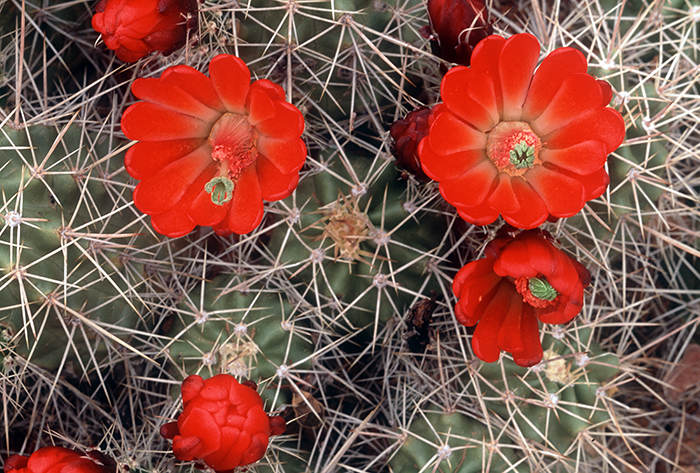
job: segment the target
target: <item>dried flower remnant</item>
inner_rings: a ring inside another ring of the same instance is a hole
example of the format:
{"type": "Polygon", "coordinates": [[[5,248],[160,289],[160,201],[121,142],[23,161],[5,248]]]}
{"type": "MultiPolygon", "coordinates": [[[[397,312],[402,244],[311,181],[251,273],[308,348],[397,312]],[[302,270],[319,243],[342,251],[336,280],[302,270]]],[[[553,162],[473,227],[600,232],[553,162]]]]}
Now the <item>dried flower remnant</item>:
{"type": "Polygon", "coordinates": [[[265,79],[251,83],[250,71],[241,59],[230,55],[217,55],[209,65],[210,78],[189,66],[181,65],[168,68],[159,78],[137,79],[132,86],[133,94],[143,100],[129,107],[123,114],[121,125],[127,138],[139,141],[126,152],[125,165],[130,175],[140,181],[134,192],[134,202],[137,208],[150,215],[153,228],[163,235],[175,237],[187,234],[197,225],[210,226],[220,235],[249,233],[259,225],[263,216],[263,200],[274,201],[287,198],[297,186],[300,169],[306,160],[306,147],[301,137],[304,127],[304,120],[300,110],[285,101],[285,94],[281,87],[265,79]]]}
{"type": "Polygon", "coordinates": [[[534,36],[524,33],[505,39],[496,35],[489,36],[474,49],[471,67],[455,67],[446,74],[441,85],[442,104],[433,107],[434,119],[428,136],[420,143],[418,151],[423,169],[429,177],[439,182],[442,196],[457,209],[462,218],[473,224],[484,225],[494,222],[500,214],[510,225],[525,229],[535,228],[551,217],[560,218],[573,216],[581,210],[586,202],[600,196],[607,188],[609,177],[604,167],[608,155],[622,143],[625,133],[624,121],[619,112],[607,106],[613,96],[610,85],[586,73],[587,63],[583,54],[573,48],[559,48],[549,54],[535,72],[540,52],[540,44],[534,36]]]}
{"type": "Polygon", "coordinates": [[[391,150],[392,155],[396,158],[396,163],[398,167],[412,174],[419,180],[426,182],[430,180],[423,171],[420,164],[420,159],[417,152],[418,145],[423,138],[428,135],[431,121],[431,109],[428,107],[421,107],[409,113],[402,119],[398,120],[391,125],[390,130],[390,136],[392,137],[391,150]]]}
{"type": "Polygon", "coordinates": [[[134,62],[155,51],[161,51],[167,55],[182,47],[187,41],[188,32],[197,28],[197,0],[101,0],[96,6],[92,22],[93,28],[100,33],[105,44],[109,49],[114,50],[118,58],[125,62],[134,62]]]}
{"type": "Polygon", "coordinates": [[[70,449],[54,446],[50,446],[38,449],[28,457],[21,455],[12,455],[4,461],[4,473],[114,473],[117,467],[113,460],[95,451],[85,454],[70,449]]]}
{"type": "Polygon", "coordinates": [[[506,228],[485,248],[486,257],[467,264],[456,275],[453,282],[453,291],[459,300],[454,310],[459,323],[466,326],[477,326],[472,338],[472,346],[477,357],[486,362],[496,362],[502,350],[511,353],[516,364],[527,367],[539,363],[543,356],[539,333],[538,321],[551,324],[565,324],[579,314],[583,305],[583,293],[590,281],[590,275],[587,269],[552,244],[550,235],[545,231],[531,230],[515,233],[506,228]]]}
{"type": "Polygon", "coordinates": [[[182,389],[183,411],[176,422],[166,424],[161,427],[161,434],[164,438],[173,440],[173,452],[176,458],[183,461],[201,461],[217,472],[226,472],[238,467],[252,464],[260,460],[268,447],[269,436],[284,434],[286,426],[285,421],[279,416],[270,417],[264,412],[262,399],[256,390],[257,386],[251,380],[240,384],[232,375],[220,374],[206,380],[197,375],[192,375],[183,380],[182,389]]]}
{"type": "Polygon", "coordinates": [[[488,11],[484,2],[479,0],[428,0],[428,9],[431,34],[427,36],[430,40],[432,50],[435,55],[449,62],[469,66],[473,48],[482,40],[493,33],[493,29],[488,17],[488,11]]]}

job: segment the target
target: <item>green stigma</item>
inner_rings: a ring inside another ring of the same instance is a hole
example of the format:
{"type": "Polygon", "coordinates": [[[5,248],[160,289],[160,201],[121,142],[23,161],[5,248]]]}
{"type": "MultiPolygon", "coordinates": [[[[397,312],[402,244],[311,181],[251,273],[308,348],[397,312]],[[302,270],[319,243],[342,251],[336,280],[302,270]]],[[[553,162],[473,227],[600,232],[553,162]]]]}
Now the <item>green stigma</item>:
{"type": "Polygon", "coordinates": [[[559,294],[546,280],[538,278],[530,278],[528,281],[528,287],[532,295],[537,298],[541,300],[550,301],[554,300],[559,294]]]}
{"type": "Polygon", "coordinates": [[[523,140],[519,143],[515,145],[513,149],[509,152],[510,157],[509,161],[518,169],[522,169],[531,167],[534,165],[535,155],[535,148],[523,140]]]}
{"type": "Polygon", "coordinates": [[[213,203],[220,206],[232,199],[233,195],[234,185],[233,181],[226,177],[215,177],[205,185],[205,191],[211,195],[211,199],[213,203]]]}

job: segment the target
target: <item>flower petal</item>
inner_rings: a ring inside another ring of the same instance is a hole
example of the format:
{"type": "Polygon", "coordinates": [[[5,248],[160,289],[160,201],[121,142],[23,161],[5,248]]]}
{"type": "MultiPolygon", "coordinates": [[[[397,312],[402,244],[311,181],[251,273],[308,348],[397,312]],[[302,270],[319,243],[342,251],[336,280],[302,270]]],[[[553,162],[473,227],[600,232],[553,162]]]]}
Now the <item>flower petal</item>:
{"type": "Polygon", "coordinates": [[[303,167],[307,154],[307,150],[304,142],[299,138],[284,140],[271,138],[262,134],[258,139],[257,146],[259,153],[265,156],[276,166],[280,173],[284,174],[288,174],[299,171],[303,167]]]}
{"type": "Polygon", "coordinates": [[[304,128],[304,119],[300,111],[293,105],[286,102],[274,102],[275,110],[275,116],[261,122],[255,127],[259,133],[273,138],[282,139],[289,139],[298,138],[302,135],[304,128]]]}
{"type": "Polygon", "coordinates": [[[209,73],[215,89],[218,95],[228,111],[240,114],[246,114],[245,106],[251,79],[250,72],[244,61],[235,56],[224,54],[220,54],[212,59],[209,66],[209,73]]]}
{"type": "Polygon", "coordinates": [[[475,207],[456,206],[457,210],[461,218],[472,224],[481,226],[491,224],[498,218],[499,212],[486,203],[475,207]]]}
{"type": "Polygon", "coordinates": [[[489,74],[483,73],[475,76],[469,84],[467,90],[467,95],[486,110],[490,116],[494,127],[500,120],[500,116],[498,106],[498,97],[495,91],[495,86],[492,78],[489,74]]]}
{"type": "Polygon", "coordinates": [[[533,76],[523,109],[522,120],[529,122],[538,117],[547,107],[565,79],[570,75],[576,73],[585,73],[587,69],[587,62],[585,56],[579,51],[572,48],[565,47],[556,49],[546,56],[533,76]]]}
{"type": "Polygon", "coordinates": [[[513,177],[511,180],[511,185],[514,193],[520,205],[519,211],[511,213],[502,213],[504,220],[517,228],[528,229],[534,228],[542,224],[549,216],[549,212],[543,200],[533,188],[521,177],[513,177]]]}
{"type": "Polygon", "coordinates": [[[579,177],[578,180],[581,182],[585,189],[586,201],[594,199],[602,195],[608,187],[610,180],[608,173],[603,167],[596,172],[586,176],[579,177]]]}
{"type": "Polygon", "coordinates": [[[209,181],[218,175],[219,171],[219,164],[214,162],[200,175],[197,181],[191,186],[199,188],[199,192],[193,197],[189,198],[190,203],[186,211],[190,219],[198,225],[205,226],[214,226],[223,220],[226,216],[228,212],[228,204],[218,205],[212,201],[212,195],[206,192],[205,187],[209,181]]]}
{"type": "Polygon", "coordinates": [[[479,42],[474,49],[471,60],[471,68],[475,74],[486,74],[490,76],[494,87],[494,95],[496,99],[497,108],[500,115],[503,111],[503,100],[500,82],[499,71],[499,63],[500,55],[506,41],[503,37],[496,35],[491,35],[479,42]]]}
{"type": "Polygon", "coordinates": [[[229,229],[233,232],[239,234],[245,234],[254,230],[261,222],[263,215],[263,204],[260,186],[255,168],[249,165],[241,174],[237,181],[230,207],[227,224],[229,229]]]}
{"type": "Polygon", "coordinates": [[[297,186],[299,179],[299,175],[298,171],[294,171],[288,174],[282,174],[274,164],[263,155],[259,155],[256,164],[257,171],[262,199],[269,201],[275,201],[283,199],[289,196],[297,186]]]}
{"type": "Polygon", "coordinates": [[[523,350],[513,351],[512,354],[514,361],[518,366],[525,367],[530,367],[539,363],[543,357],[543,352],[541,342],[539,336],[539,325],[531,307],[524,305],[520,328],[521,332],[521,336],[524,341],[524,346],[523,350]]]}
{"type": "Polygon", "coordinates": [[[568,76],[563,82],[560,88],[547,107],[541,115],[529,124],[538,136],[545,136],[557,129],[562,127],[587,111],[594,108],[599,108],[602,99],[600,87],[593,77],[584,73],[576,73],[568,76]]]}
{"type": "Polygon", "coordinates": [[[499,73],[503,102],[501,115],[503,120],[517,121],[521,119],[522,110],[540,53],[540,43],[533,35],[526,33],[512,35],[504,44],[500,54],[499,63],[499,73]]]}
{"type": "Polygon", "coordinates": [[[484,150],[486,147],[486,142],[487,138],[485,134],[475,129],[461,120],[455,115],[448,111],[436,115],[435,119],[431,126],[429,134],[427,138],[434,152],[440,155],[451,155],[462,151],[476,149],[484,150]]]}
{"type": "Polygon", "coordinates": [[[600,88],[601,94],[601,105],[606,108],[611,102],[613,97],[613,93],[611,85],[606,81],[598,78],[597,82],[600,88]]]}
{"type": "Polygon", "coordinates": [[[193,138],[206,138],[211,130],[211,124],[201,120],[152,103],[144,102],[139,102],[130,106],[122,115],[121,124],[122,131],[130,140],[163,141],[193,138]]]}
{"type": "Polygon", "coordinates": [[[473,78],[473,74],[470,68],[464,67],[454,67],[444,77],[441,84],[441,98],[449,110],[463,120],[482,132],[486,132],[495,126],[497,122],[497,118],[492,117],[488,110],[469,96],[468,91],[474,87],[470,83],[473,78]]]}
{"type": "Polygon", "coordinates": [[[208,107],[184,90],[159,78],[138,78],[132,83],[131,90],[135,96],[144,101],[160,105],[171,110],[185,114],[199,119],[206,122],[213,123],[221,116],[221,113],[208,107]]]}
{"type": "Polygon", "coordinates": [[[125,167],[130,175],[138,180],[143,180],[154,175],[166,166],[190,153],[206,143],[205,139],[199,138],[192,139],[150,142],[152,141],[144,141],[138,142],[127,150],[124,160],[125,167]]]}
{"type": "Polygon", "coordinates": [[[585,203],[585,194],[583,186],[579,181],[565,175],[565,174],[548,169],[544,166],[535,166],[527,171],[523,176],[544,201],[550,214],[556,217],[569,217],[574,215],[582,209],[585,203]]]}
{"type": "Polygon", "coordinates": [[[551,149],[545,148],[540,151],[539,156],[544,162],[551,163],[557,167],[579,175],[584,176],[600,171],[604,166],[607,159],[606,147],[602,142],[595,140],[590,140],[577,143],[568,148],[560,149],[551,149]]]}
{"type": "Polygon", "coordinates": [[[135,205],[143,212],[151,215],[164,212],[173,207],[183,196],[189,187],[212,162],[211,154],[206,152],[206,147],[201,147],[188,155],[170,164],[148,179],[140,182],[134,191],[133,198],[135,205]]]}
{"type": "Polygon", "coordinates": [[[457,179],[462,176],[470,169],[480,162],[487,159],[484,149],[476,149],[461,151],[454,154],[446,155],[441,155],[434,152],[430,145],[429,140],[423,139],[419,145],[418,150],[420,158],[421,166],[426,174],[432,179],[437,181],[457,179]]]}
{"type": "Polygon", "coordinates": [[[551,149],[567,148],[584,141],[597,140],[605,144],[607,154],[611,153],[623,142],[625,135],[625,127],[624,120],[618,111],[610,108],[596,108],[588,111],[566,125],[543,137],[542,140],[547,143],[547,147],[551,149]]]}
{"type": "Polygon", "coordinates": [[[264,87],[258,86],[261,81],[257,81],[252,84],[248,94],[246,108],[250,111],[247,119],[250,124],[254,126],[265,120],[275,117],[276,110],[273,99],[268,95],[264,87]]]}
{"type": "Polygon", "coordinates": [[[509,174],[505,172],[500,172],[497,177],[498,183],[492,194],[488,197],[488,204],[493,208],[503,213],[514,213],[520,210],[521,206],[515,194],[511,185],[511,178],[509,174]]]}
{"type": "MultiPolygon", "coordinates": [[[[221,431],[219,426],[215,421],[211,413],[204,409],[195,406],[188,410],[187,415],[180,416],[178,423],[179,432],[182,438],[193,437],[199,438],[200,442],[194,451],[190,450],[187,455],[197,458],[201,458],[219,449],[221,445],[222,441],[221,431]]],[[[175,452],[175,439],[172,446],[175,452]]]]}
{"type": "Polygon", "coordinates": [[[498,345],[501,350],[509,352],[519,351],[524,349],[527,343],[532,341],[524,338],[521,326],[523,317],[524,302],[522,296],[514,290],[509,294],[508,301],[503,320],[498,333],[498,345]]]}
{"type": "Polygon", "coordinates": [[[183,65],[176,65],[165,70],[161,76],[161,80],[187,91],[190,95],[208,107],[219,112],[224,113],[226,109],[215,89],[211,79],[199,71],[189,66],[183,65]]]}
{"type": "Polygon", "coordinates": [[[440,191],[443,196],[448,202],[456,207],[476,207],[483,203],[495,188],[498,171],[491,161],[485,160],[471,168],[461,177],[457,179],[440,182],[440,191]]]}
{"type": "Polygon", "coordinates": [[[508,281],[502,280],[484,312],[484,315],[479,322],[472,337],[472,347],[477,357],[486,362],[491,363],[497,361],[500,355],[501,350],[498,344],[498,340],[499,330],[507,313],[507,309],[513,296],[514,288],[508,281]]]}

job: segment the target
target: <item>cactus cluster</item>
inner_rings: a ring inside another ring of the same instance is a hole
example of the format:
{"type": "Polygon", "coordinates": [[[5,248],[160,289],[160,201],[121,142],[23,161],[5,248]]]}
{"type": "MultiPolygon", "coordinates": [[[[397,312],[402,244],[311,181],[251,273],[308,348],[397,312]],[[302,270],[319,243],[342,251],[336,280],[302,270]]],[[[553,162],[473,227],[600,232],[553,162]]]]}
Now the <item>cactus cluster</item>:
{"type": "Polygon", "coordinates": [[[585,265],[592,274],[581,315],[566,326],[541,326],[545,360],[531,368],[518,367],[506,353],[495,363],[478,362],[470,345],[473,329],[457,324],[452,279],[462,266],[481,257],[503,221],[482,227],[467,224],[443,198],[436,185],[397,169],[391,155],[390,125],[417,107],[439,103],[443,62],[431,53],[426,2],[417,0],[319,1],[206,0],[199,3],[198,24],[183,48],[169,55],[151,54],[130,65],[119,61],[90,26],[93,2],[0,1],[0,350],[3,408],[0,412],[0,457],[28,453],[49,444],[97,448],[134,472],[192,471],[193,463],[174,460],[158,430],[181,412],[180,383],[191,373],[207,378],[224,372],[256,383],[266,410],[287,420],[287,433],[273,439],[262,461],[249,467],[251,472],[420,471],[670,471],[694,462],[687,441],[697,405],[660,399],[665,374],[699,335],[698,141],[698,1],[633,0],[620,4],[603,0],[484,2],[495,34],[533,33],[543,45],[542,56],[560,46],[576,47],[589,59],[589,73],[612,84],[613,106],[625,118],[626,140],[606,161],[611,185],[576,216],[543,224],[562,250],[585,265]],[[249,234],[223,236],[204,226],[178,239],[159,235],[132,202],[136,182],[124,168],[124,155],[131,144],[120,130],[120,116],[136,100],[129,87],[137,77],[159,77],[168,66],[187,65],[204,72],[217,54],[234,54],[244,59],[255,79],[271,79],[304,115],[307,158],[292,196],[266,205],[262,224],[249,234]]]}

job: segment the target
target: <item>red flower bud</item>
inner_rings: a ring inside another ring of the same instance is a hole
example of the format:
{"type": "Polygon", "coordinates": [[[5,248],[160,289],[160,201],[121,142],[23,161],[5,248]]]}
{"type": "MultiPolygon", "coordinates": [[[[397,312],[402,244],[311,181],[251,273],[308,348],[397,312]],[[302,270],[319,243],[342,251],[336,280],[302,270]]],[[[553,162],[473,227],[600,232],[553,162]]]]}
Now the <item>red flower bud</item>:
{"type": "Polygon", "coordinates": [[[166,424],[161,427],[161,435],[165,438],[173,440],[173,453],[179,459],[185,461],[200,460],[217,472],[227,471],[259,461],[265,453],[270,436],[282,434],[286,428],[285,421],[280,417],[270,417],[263,411],[263,400],[250,384],[241,384],[232,375],[220,374],[206,380],[197,375],[192,375],[185,379],[181,388],[184,409],[176,422],[166,424]]]}
{"type": "Polygon", "coordinates": [[[84,454],[65,448],[53,446],[48,446],[35,451],[31,456],[14,455],[9,457],[4,463],[4,473],[109,473],[114,470],[113,465],[107,465],[98,460],[101,456],[97,455],[84,454]]]}
{"type": "Polygon", "coordinates": [[[434,54],[449,62],[469,66],[472,51],[478,42],[490,35],[494,31],[488,19],[488,13],[484,2],[479,0],[428,0],[428,10],[432,32],[431,47],[434,54]]]}
{"type": "Polygon", "coordinates": [[[431,180],[422,170],[417,150],[418,145],[423,137],[427,136],[432,122],[431,117],[431,108],[423,106],[409,113],[402,119],[398,120],[391,125],[390,130],[390,134],[393,140],[391,146],[391,152],[396,159],[397,166],[411,173],[420,180],[426,182],[431,180]]]}
{"type": "Polygon", "coordinates": [[[134,62],[154,51],[161,51],[167,55],[183,46],[186,42],[188,29],[197,27],[197,0],[101,0],[96,7],[96,12],[92,20],[92,27],[102,35],[102,39],[108,48],[114,50],[118,58],[125,62],[134,62]]]}
{"type": "Polygon", "coordinates": [[[486,362],[497,362],[501,350],[512,353],[515,363],[521,366],[533,366],[542,360],[543,352],[539,336],[538,321],[553,324],[565,324],[579,314],[583,305],[583,292],[590,282],[590,274],[585,267],[552,244],[550,235],[545,231],[531,230],[514,234],[512,227],[505,227],[499,236],[488,244],[485,250],[486,257],[470,263],[463,267],[454,278],[453,289],[459,300],[454,310],[458,322],[466,326],[478,325],[472,338],[472,347],[477,357],[486,362]]]}

